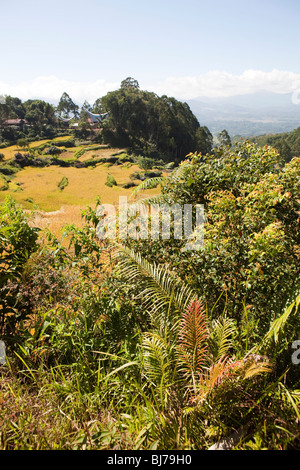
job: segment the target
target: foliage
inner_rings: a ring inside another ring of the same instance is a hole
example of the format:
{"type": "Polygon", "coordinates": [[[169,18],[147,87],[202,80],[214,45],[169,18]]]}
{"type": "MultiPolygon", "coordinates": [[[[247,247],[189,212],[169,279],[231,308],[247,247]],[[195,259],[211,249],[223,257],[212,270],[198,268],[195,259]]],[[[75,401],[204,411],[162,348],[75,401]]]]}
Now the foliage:
{"type": "Polygon", "coordinates": [[[58,186],[58,187],[61,191],[65,189],[65,188],[68,184],[69,182],[67,177],[65,176],[63,176],[63,177],[60,181],[57,186],[58,186]]]}
{"type": "Polygon", "coordinates": [[[14,333],[17,322],[24,319],[30,312],[26,309],[23,311],[17,297],[18,289],[12,289],[12,284],[15,283],[20,287],[25,266],[32,253],[37,250],[37,245],[38,229],[30,227],[28,221],[21,208],[17,206],[15,202],[8,197],[1,208],[0,217],[0,288],[1,292],[0,309],[0,331],[2,335],[8,335],[14,333]]]}
{"type": "MultiPolygon", "coordinates": [[[[4,449],[67,449],[204,450],[215,444],[242,450],[299,449],[299,409],[300,399],[299,364],[293,363],[291,343],[299,339],[299,158],[283,166],[279,154],[269,147],[263,149],[249,143],[229,148],[221,146],[212,155],[192,154],[171,174],[143,181],[137,191],[155,184],[162,187],[156,201],[204,204],[206,216],[204,246],[197,252],[181,252],[182,240],[163,240],[111,242],[97,238],[98,209],[89,207],[82,213],[82,224],[65,227],[63,244],[50,233],[37,241],[37,231],[31,227],[22,211],[11,201],[6,202],[1,211],[2,262],[7,264],[0,274],[3,289],[2,313],[13,297],[14,308],[6,319],[23,318],[24,322],[14,323],[19,336],[10,349],[7,366],[1,366],[0,422],[0,447],[4,449]]],[[[140,90],[135,86],[129,87],[132,94],[140,90]]]]}
{"type": "Polygon", "coordinates": [[[289,162],[295,157],[300,157],[300,127],[290,132],[275,134],[270,134],[259,136],[253,139],[256,143],[262,147],[266,145],[271,146],[277,149],[281,157],[284,162],[289,162]]]}
{"type": "Polygon", "coordinates": [[[122,147],[128,147],[149,157],[169,159],[179,161],[191,150],[204,151],[212,149],[209,142],[211,136],[207,128],[204,133],[197,120],[186,103],[182,103],[173,98],[165,96],[159,97],[153,93],[140,90],[133,79],[123,81],[120,89],[109,93],[101,98],[101,111],[109,111],[108,119],[104,124],[103,135],[104,141],[112,145],[122,147]]]}
{"type": "Polygon", "coordinates": [[[66,92],[64,92],[61,97],[57,106],[56,111],[63,117],[68,118],[70,114],[74,116],[74,117],[78,117],[79,113],[78,112],[79,107],[73,101],[70,97],[66,92]]]}
{"type": "Polygon", "coordinates": [[[110,187],[116,186],[117,184],[117,183],[114,177],[110,174],[107,175],[107,180],[105,184],[110,187]]]}
{"type": "MultiPolygon", "coordinates": [[[[150,261],[158,258],[164,263],[170,263],[176,267],[178,275],[203,296],[211,309],[221,294],[224,293],[214,312],[219,315],[226,304],[236,321],[243,322],[245,305],[252,320],[260,322],[261,332],[283,308],[299,282],[299,244],[300,240],[299,201],[299,189],[296,181],[299,179],[299,159],[294,159],[284,167],[280,166],[280,155],[269,146],[263,149],[247,143],[225,152],[223,149],[220,156],[191,155],[181,166],[181,170],[174,171],[171,175],[160,179],[162,195],[170,204],[177,203],[204,204],[205,214],[205,241],[201,250],[186,255],[181,252],[182,242],[161,240],[148,243],[139,242],[139,251],[150,261]]],[[[146,188],[148,182],[143,182],[135,191],[146,188]]],[[[131,246],[138,246],[134,243],[130,242],[131,246]]]]}

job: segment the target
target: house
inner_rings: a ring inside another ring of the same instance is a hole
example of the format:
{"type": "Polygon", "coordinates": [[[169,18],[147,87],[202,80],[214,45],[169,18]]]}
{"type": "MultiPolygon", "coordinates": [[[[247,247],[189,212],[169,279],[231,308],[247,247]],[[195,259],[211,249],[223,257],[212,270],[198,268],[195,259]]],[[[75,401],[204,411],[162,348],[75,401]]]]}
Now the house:
{"type": "Polygon", "coordinates": [[[88,122],[89,122],[91,126],[93,126],[97,124],[102,123],[102,121],[106,119],[109,113],[108,112],[103,114],[96,114],[92,113],[86,109],[84,107],[83,109],[88,115],[88,122]]]}
{"type": "Polygon", "coordinates": [[[2,126],[11,127],[15,127],[20,128],[24,126],[29,126],[29,122],[24,119],[20,119],[18,118],[16,119],[9,119],[5,120],[2,124],[2,126]]]}

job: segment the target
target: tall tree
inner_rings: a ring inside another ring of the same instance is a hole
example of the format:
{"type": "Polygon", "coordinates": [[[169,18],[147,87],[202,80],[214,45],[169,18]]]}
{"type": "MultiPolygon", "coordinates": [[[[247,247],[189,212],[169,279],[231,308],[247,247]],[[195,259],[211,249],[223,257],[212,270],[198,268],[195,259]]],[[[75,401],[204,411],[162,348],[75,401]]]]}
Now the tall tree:
{"type": "Polygon", "coordinates": [[[174,161],[181,161],[189,152],[200,151],[206,153],[211,151],[212,137],[208,129],[202,128],[187,104],[166,96],[160,97],[151,92],[140,90],[134,79],[128,78],[122,82],[120,89],[109,93],[101,99],[101,112],[109,111],[109,117],[103,129],[104,140],[112,145],[129,147],[146,155],[159,158],[163,156],[174,161]]]}
{"type": "Polygon", "coordinates": [[[220,145],[224,146],[228,146],[231,147],[232,143],[231,139],[227,130],[225,129],[224,129],[218,134],[218,138],[220,145]]]}
{"type": "Polygon", "coordinates": [[[15,118],[24,119],[26,111],[22,102],[20,98],[8,96],[6,96],[5,101],[5,103],[8,107],[10,111],[9,114],[11,118],[15,118]]]}
{"type": "Polygon", "coordinates": [[[61,96],[60,100],[56,109],[59,114],[66,118],[71,117],[73,114],[76,119],[79,115],[79,106],[75,104],[68,94],[65,91],[61,96]]]}
{"type": "Polygon", "coordinates": [[[121,84],[121,89],[134,90],[138,90],[139,88],[139,84],[137,80],[131,77],[128,77],[122,81],[121,84]]]}
{"type": "Polygon", "coordinates": [[[54,107],[50,104],[42,100],[29,100],[24,103],[24,105],[26,112],[25,117],[28,122],[39,132],[43,129],[44,126],[55,126],[56,124],[55,111],[54,107]]]}

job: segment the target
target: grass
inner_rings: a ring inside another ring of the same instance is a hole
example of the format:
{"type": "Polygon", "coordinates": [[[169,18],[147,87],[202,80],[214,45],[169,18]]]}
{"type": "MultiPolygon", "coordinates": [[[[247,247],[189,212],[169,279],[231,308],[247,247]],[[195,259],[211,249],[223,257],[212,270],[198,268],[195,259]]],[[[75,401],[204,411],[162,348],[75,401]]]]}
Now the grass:
{"type": "MultiPolygon", "coordinates": [[[[80,225],[81,217],[81,211],[89,205],[93,205],[97,197],[101,198],[102,203],[118,205],[120,195],[130,197],[133,188],[123,188],[122,185],[131,181],[129,175],[141,169],[136,165],[125,163],[121,165],[115,165],[100,163],[92,167],[83,168],[52,166],[42,168],[32,167],[26,167],[18,172],[11,180],[7,191],[0,191],[0,204],[9,195],[27,210],[36,210],[34,222],[38,227],[43,228],[47,227],[57,235],[65,223],[75,223],[80,225]],[[105,184],[109,173],[116,180],[117,186],[110,187],[105,184]],[[68,179],[68,185],[62,192],[57,185],[64,177],[68,179]]],[[[74,158],[74,154],[81,148],[89,149],[77,159],[80,161],[90,160],[94,157],[108,158],[121,151],[121,149],[96,147],[95,151],[90,144],[65,149],[60,155],[60,159],[67,159],[74,158]]],[[[1,150],[5,157],[5,161],[13,158],[15,153],[21,149],[15,145],[1,150]]],[[[68,135],[51,140],[38,141],[28,144],[32,149],[48,142],[54,143],[59,140],[68,140],[68,135]]],[[[153,189],[142,195],[145,197],[156,194],[157,190],[153,189]]]]}
{"type": "MultiPolygon", "coordinates": [[[[15,153],[20,151],[22,152],[25,150],[23,149],[17,145],[13,145],[8,147],[1,149],[1,153],[5,154],[4,155],[4,161],[6,161],[13,158],[15,153]]],[[[28,146],[29,146],[29,148],[33,149],[48,142],[52,142],[54,144],[59,141],[64,140],[71,138],[71,136],[64,136],[62,137],[58,137],[52,140],[47,139],[38,141],[30,142],[28,146]]]]}
{"type": "MultiPolygon", "coordinates": [[[[98,195],[100,196],[103,203],[117,204],[120,195],[125,195],[129,196],[132,192],[131,188],[125,189],[120,186],[129,181],[129,176],[133,171],[138,170],[137,165],[129,168],[124,165],[107,167],[105,164],[100,164],[93,168],[84,168],[64,167],[54,166],[42,168],[27,167],[18,172],[13,181],[13,188],[19,185],[20,190],[13,193],[13,197],[27,208],[32,208],[32,206],[28,206],[27,199],[29,198],[33,199],[40,209],[47,211],[54,211],[58,210],[65,205],[87,205],[92,203],[98,195]],[[114,177],[119,185],[111,188],[105,185],[108,173],[114,177]],[[64,176],[69,180],[68,186],[62,191],[56,186],[64,176]]],[[[3,201],[10,190],[4,192],[0,196],[3,201]]]]}

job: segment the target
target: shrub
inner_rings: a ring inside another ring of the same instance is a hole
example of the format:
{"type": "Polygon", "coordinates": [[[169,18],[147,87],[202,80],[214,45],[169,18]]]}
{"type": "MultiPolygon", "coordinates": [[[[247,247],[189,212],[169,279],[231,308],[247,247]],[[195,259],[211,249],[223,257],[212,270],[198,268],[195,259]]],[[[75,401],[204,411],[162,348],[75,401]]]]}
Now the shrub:
{"type": "Polygon", "coordinates": [[[6,179],[5,178],[1,178],[0,176],[0,191],[5,191],[9,189],[9,185],[6,179]]]}
{"type": "Polygon", "coordinates": [[[46,155],[57,155],[61,154],[63,150],[59,149],[58,147],[53,145],[54,146],[49,147],[45,152],[46,155]]]}
{"type": "Polygon", "coordinates": [[[117,186],[117,183],[114,177],[110,174],[107,175],[107,180],[105,184],[110,187],[117,186]]]}
{"type": "Polygon", "coordinates": [[[65,189],[65,188],[68,184],[69,183],[68,178],[64,176],[60,181],[57,186],[58,186],[58,187],[61,191],[65,189]]]}
{"type": "Polygon", "coordinates": [[[7,198],[0,211],[0,309],[0,333],[8,335],[14,333],[16,324],[25,318],[30,312],[26,310],[22,312],[19,307],[17,295],[25,265],[33,252],[37,250],[38,246],[37,242],[39,229],[30,226],[27,218],[20,207],[11,198],[7,198]],[[12,284],[16,284],[17,288],[11,289],[12,284]]]}

